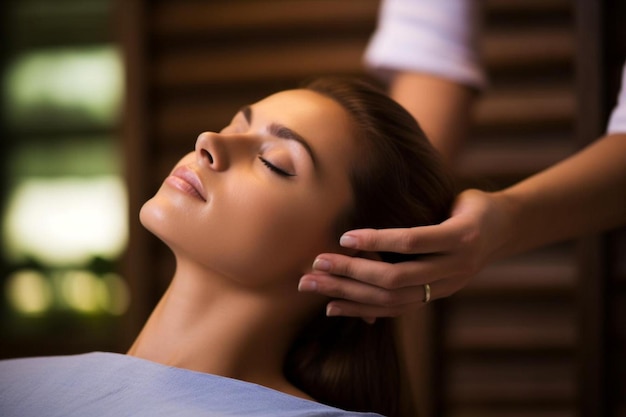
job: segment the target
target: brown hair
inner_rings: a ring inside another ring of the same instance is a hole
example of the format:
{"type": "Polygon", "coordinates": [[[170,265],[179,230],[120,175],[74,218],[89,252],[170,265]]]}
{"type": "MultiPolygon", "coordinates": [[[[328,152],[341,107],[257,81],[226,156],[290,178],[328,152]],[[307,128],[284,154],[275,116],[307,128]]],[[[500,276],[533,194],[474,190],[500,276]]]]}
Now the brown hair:
{"type": "MultiPolygon", "coordinates": [[[[347,221],[343,225],[341,232],[356,228],[375,228],[408,227],[436,224],[447,218],[454,196],[454,189],[451,178],[436,152],[413,117],[403,108],[380,90],[363,80],[340,78],[322,78],[305,85],[305,88],[333,99],[345,108],[352,119],[359,153],[351,172],[351,180],[354,204],[347,221]]],[[[415,416],[414,408],[404,376],[405,370],[394,330],[394,319],[378,319],[375,324],[369,325],[356,318],[327,318],[321,315],[305,327],[292,347],[285,366],[285,373],[291,382],[320,402],[355,411],[371,411],[390,416],[415,416]]],[[[407,254],[381,253],[382,260],[389,262],[396,262],[408,259],[407,254]]]]}

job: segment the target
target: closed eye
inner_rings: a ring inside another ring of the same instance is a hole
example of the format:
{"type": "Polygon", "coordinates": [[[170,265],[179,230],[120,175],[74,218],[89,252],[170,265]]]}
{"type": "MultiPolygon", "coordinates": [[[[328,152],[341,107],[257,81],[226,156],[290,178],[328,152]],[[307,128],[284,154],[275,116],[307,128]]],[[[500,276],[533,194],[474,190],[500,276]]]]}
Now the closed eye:
{"type": "Polygon", "coordinates": [[[278,175],[285,177],[291,177],[296,176],[296,174],[292,174],[274,165],[267,160],[260,156],[259,155],[259,160],[270,170],[278,175]]]}

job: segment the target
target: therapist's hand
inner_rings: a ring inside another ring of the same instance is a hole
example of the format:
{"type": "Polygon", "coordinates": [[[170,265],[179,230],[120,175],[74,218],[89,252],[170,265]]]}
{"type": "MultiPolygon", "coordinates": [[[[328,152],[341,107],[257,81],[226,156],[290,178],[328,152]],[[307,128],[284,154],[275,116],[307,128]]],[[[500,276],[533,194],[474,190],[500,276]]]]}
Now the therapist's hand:
{"type": "Polygon", "coordinates": [[[480,271],[506,239],[509,229],[506,211],[496,195],[475,190],[467,190],[458,196],[449,219],[438,225],[412,228],[379,230],[367,229],[349,231],[342,236],[340,245],[365,252],[394,252],[419,255],[416,260],[392,264],[369,259],[327,253],[318,255],[313,265],[313,272],[302,276],[298,290],[324,294],[334,299],[327,305],[327,315],[361,317],[371,322],[377,317],[397,316],[424,304],[425,294],[424,284],[430,284],[431,300],[447,297],[462,289],[476,273],[480,271]]]}

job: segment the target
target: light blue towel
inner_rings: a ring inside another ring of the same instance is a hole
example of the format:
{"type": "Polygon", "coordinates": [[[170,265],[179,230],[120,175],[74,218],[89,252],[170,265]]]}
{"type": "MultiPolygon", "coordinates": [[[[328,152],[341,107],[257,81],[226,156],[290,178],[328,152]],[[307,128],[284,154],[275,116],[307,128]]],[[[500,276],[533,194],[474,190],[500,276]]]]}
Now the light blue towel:
{"type": "Polygon", "coordinates": [[[293,417],[297,416],[318,417],[372,417],[378,414],[349,412],[292,396],[258,385],[237,380],[163,365],[121,354],[96,352],[80,355],[18,359],[0,361],[0,417],[120,417],[124,416],[145,417],[251,416],[293,417]]]}

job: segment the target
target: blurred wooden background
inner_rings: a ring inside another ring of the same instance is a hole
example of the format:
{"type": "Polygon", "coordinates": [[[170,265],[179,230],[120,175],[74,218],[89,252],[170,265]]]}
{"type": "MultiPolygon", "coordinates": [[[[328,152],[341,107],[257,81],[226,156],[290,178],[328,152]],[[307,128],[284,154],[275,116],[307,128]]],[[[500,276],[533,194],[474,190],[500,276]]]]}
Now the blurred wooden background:
{"type": "MultiPolygon", "coordinates": [[[[130,281],[133,302],[128,322],[128,339],[134,336],[167,284],[173,270],[172,259],[165,247],[141,228],[136,220],[140,206],[151,196],[176,160],[191,149],[199,132],[220,129],[243,103],[249,103],[280,89],[291,88],[310,76],[328,74],[363,74],[362,53],[375,24],[378,0],[181,0],[175,1],[119,0],[117,6],[128,74],[124,134],[132,225],[129,252],[124,274],[130,281]]],[[[428,335],[434,347],[420,402],[436,416],[525,417],[626,416],[626,237],[616,232],[602,236],[593,236],[539,250],[489,267],[462,293],[434,305],[433,331],[428,335]]],[[[619,1],[529,0],[491,0],[483,2],[485,27],[481,38],[490,85],[477,106],[471,138],[459,164],[466,184],[496,189],[525,177],[560,160],[602,134],[617,86],[620,67],[625,56],[624,4],[619,1]]]]}

